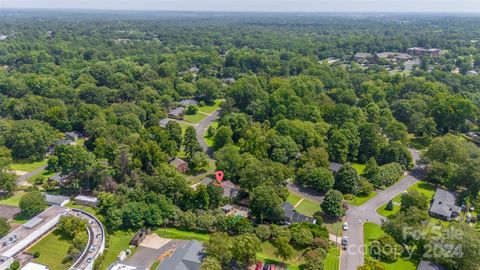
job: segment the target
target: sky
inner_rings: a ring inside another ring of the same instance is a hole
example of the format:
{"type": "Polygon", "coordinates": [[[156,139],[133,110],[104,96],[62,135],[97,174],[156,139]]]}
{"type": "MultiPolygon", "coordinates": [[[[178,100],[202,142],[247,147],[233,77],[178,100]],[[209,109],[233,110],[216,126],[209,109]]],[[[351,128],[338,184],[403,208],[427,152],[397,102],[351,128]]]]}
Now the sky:
{"type": "Polygon", "coordinates": [[[285,12],[427,12],[450,13],[480,13],[480,0],[0,0],[0,8],[31,8],[64,9],[86,9],[109,10],[153,10],[198,11],[257,11],[262,12],[266,11],[285,12]]]}

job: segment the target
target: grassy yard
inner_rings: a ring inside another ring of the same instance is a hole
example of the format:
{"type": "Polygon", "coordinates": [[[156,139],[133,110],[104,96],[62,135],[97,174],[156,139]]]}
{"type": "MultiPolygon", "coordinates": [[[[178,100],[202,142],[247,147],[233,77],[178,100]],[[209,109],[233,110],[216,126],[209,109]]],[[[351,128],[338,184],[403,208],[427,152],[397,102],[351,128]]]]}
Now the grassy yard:
{"type": "Polygon", "coordinates": [[[316,202],[306,198],[304,198],[304,200],[294,209],[298,212],[307,216],[308,216],[312,217],[316,212],[320,212],[321,211],[320,204],[316,202]]]}
{"type": "Polygon", "coordinates": [[[213,112],[219,108],[222,102],[222,100],[215,100],[213,105],[209,106],[208,105],[200,107],[199,106],[199,111],[202,112],[209,114],[213,112]]]}
{"type": "MultiPolygon", "coordinates": [[[[406,192],[415,190],[422,194],[426,196],[428,200],[432,199],[436,189],[433,185],[427,182],[423,181],[418,181],[418,182],[406,190],[408,191],[406,192]]],[[[400,203],[401,203],[401,194],[398,194],[393,200],[394,204],[394,208],[391,212],[385,209],[388,203],[388,202],[383,205],[377,209],[377,213],[378,213],[383,216],[387,217],[398,212],[400,209],[400,205],[396,205],[400,203]]]]}
{"type": "Polygon", "coordinates": [[[351,164],[353,168],[357,171],[358,174],[362,174],[364,172],[366,165],[366,164],[353,163],[351,164]]]}
{"type": "Polygon", "coordinates": [[[17,206],[18,208],[20,199],[22,197],[25,192],[23,191],[16,191],[13,196],[6,199],[0,200],[0,204],[12,206],[17,206]]]}
{"type": "MultiPolygon", "coordinates": [[[[386,233],[382,230],[380,226],[372,223],[364,223],[364,236],[365,252],[365,256],[369,256],[368,251],[372,241],[377,239],[384,234],[386,233]]],[[[387,270],[415,270],[418,263],[413,261],[408,261],[400,257],[396,262],[392,263],[387,263],[381,262],[387,270]]]]}
{"type": "Polygon", "coordinates": [[[135,232],[130,232],[118,231],[113,234],[110,234],[108,239],[106,251],[105,249],[104,253],[105,255],[103,260],[98,269],[107,269],[108,266],[115,261],[118,255],[121,251],[129,248],[129,243],[131,239],[135,234],[135,232]]]}
{"type": "Polygon", "coordinates": [[[45,177],[43,178],[47,179],[51,177],[55,174],[55,172],[47,170],[43,170],[43,171],[35,175],[34,175],[27,180],[30,184],[34,184],[36,180],[40,177],[45,177]]]}
{"type": "Polygon", "coordinates": [[[204,114],[200,112],[195,113],[197,114],[189,115],[185,115],[184,117],[184,121],[191,123],[196,123],[194,124],[201,122],[207,115],[204,114]]]}
{"type": "MultiPolygon", "coordinates": [[[[257,258],[262,261],[268,263],[276,264],[280,264],[283,260],[275,255],[276,248],[268,241],[264,241],[261,245],[262,252],[257,253],[257,258]]],[[[299,266],[304,263],[304,259],[300,259],[304,250],[299,250],[301,251],[297,251],[292,259],[286,262],[288,264],[288,268],[292,270],[295,269],[300,269],[299,266]]]]}
{"type": "Polygon", "coordinates": [[[338,270],[339,268],[340,253],[340,249],[336,246],[332,246],[328,251],[327,256],[324,262],[324,269],[327,270],[338,270]]]}
{"type": "Polygon", "coordinates": [[[74,208],[82,210],[93,215],[95,215],[96,214],[96,210],[94,208],[87,206],[79,205],[75,204],[75,201],[70,201],[66,206],[70,208],[74,208]]]}
{"type": "Polygon", "coordinates": [[[41,166],[47,165],[48,159],[45,159],[41,161],[31,162],[17,162],[10,165],[10,169],[15,170],[21,171],[30,172],[41,166]]]}
{"type": "Polygon", "coordinates": [[[54,231],[41,240],[27,251],[30,253],[39,252],[40,256],[32,261],[42,264],[49,267],[49,269],[54,270],[61,270],[68,269],[71,263],[62,263],[63,259],[67,256],[69,248],[72,242],[72,240],[62,235],[56,231],[54,231]]]}
{"type": "Polygon", "coordinates": [[[156,230],[155,233],[164,238],[176,239],[193,240],[197,240],[202,242],[206,242],[210,239],[208,234],[204,234],[186,231],[184,231],[172,228],[162,228],[156,230]]]}
{"type": "Polygon", "coordinates": [[[428,147],[431,141],[431,138],[427,137],[416,137],[415,135],[411,134],[409,134],[408,137],[407,136],[409,146],[415,149],[422,150],[428,147]]]}
{"type": "Polygon", "coordinates": [[[300,201],[302,197],[300,195],[290,192],[288,197],[287,200],[288,202],[294,206],[300,201]]]}
{"type": "Polygon", "coordinates": [[[349,201],[349,204],[356,206],[362,205],[364,203],[375,196],[378,193],[374,192],[372,192],[367,196],[356,196],[353,201],[349,201]]]}

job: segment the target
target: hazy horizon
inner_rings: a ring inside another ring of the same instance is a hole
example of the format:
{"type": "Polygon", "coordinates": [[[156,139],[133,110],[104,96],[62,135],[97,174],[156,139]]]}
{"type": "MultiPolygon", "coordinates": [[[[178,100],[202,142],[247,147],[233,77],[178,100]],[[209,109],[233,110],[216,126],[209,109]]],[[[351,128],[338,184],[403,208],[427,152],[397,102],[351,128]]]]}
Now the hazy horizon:
{"type": "Polygon", "coordinates": [[[245,0],[241,1],[227,0],[142,0],[135,1],[119,0],[0,0],[0,9],[82,9],[87,10],[162,11],[207,11],[230,12],[415,12],[438,13],[480,13],[480,0],[381,0],[286,0],[245,0]]]}

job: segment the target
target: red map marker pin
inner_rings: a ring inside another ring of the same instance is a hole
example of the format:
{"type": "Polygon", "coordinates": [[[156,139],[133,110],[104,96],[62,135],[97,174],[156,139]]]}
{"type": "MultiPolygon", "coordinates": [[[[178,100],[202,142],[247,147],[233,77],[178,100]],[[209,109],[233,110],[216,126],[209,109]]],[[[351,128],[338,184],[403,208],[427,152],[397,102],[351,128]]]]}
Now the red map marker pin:
{"type": "Polygon", "coordinates": [[[215,175],[216,177],[217,182],[214,182],[214,185],[219,186],[223,186],[223,184],[221,183],[223,180],[224,175],[223,171],[216,171],[215,175]]]}

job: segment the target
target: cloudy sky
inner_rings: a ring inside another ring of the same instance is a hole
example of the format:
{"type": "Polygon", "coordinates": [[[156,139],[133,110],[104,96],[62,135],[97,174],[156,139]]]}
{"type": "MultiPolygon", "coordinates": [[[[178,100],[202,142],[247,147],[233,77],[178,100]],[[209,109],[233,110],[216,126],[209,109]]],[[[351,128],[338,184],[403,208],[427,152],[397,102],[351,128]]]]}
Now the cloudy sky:
{"type": "Polygon", "coordinates": [[[72,9],[98,9],[121,10],[171,10],[194,11],[298,11],[321,12],[373,12],[382,11],[405,12],[457,12],[480,13],[480,0],[0,0],[0,8],[49,8],[72,9]]]}

